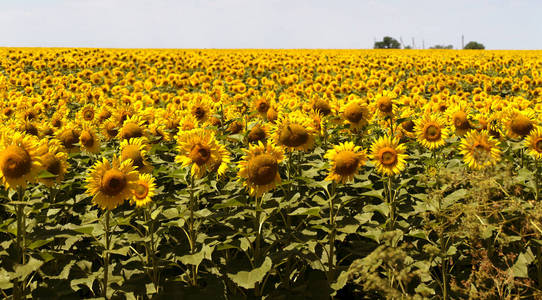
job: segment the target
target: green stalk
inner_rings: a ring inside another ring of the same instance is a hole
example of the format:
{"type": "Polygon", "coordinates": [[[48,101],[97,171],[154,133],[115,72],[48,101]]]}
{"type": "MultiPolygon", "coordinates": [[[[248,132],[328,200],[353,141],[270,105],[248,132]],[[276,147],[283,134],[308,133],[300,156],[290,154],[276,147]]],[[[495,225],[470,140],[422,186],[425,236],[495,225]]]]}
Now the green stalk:
{"type": "MultiPolygon", "coordinates": [[[[24,210],[24,205],[22,204],[24,200],[24,190],[20,185],[17,192],[19,202],[16,206],[17,230],[17,234],[16,238],[17,248],[20,256],[18,260],[24,265],[26,262],[25,251],[26,221],[24,210]]],[[[24,277],[20,284],[18,279],[15,279],[13,283],[13,291],[15,299],[25,299],[25,280],[24,277]]]]}
{"type": "Polygon", "coordinates": [[[103,296],[106,300],[107,298],[108,281],[109,265],[109,254],[111,238],[110,235],[110,215],[111,211],[107,209],[105,216],[105,235],[106,243],[104,252],[102,256],[104,260],[104,270],[103,287],[104,285],[103,292],[103,296]]]}
{"type": "Polygon", "coordinates": [[[156,253],[154,238],[154,226],[153,222],[150,217],[149,212],[145,207],[144,210],[145,223],[150,223],[146,226],[148,226],[147,234],[150,239],[150,245],[147,246],[147,262],[152,268],[152,274],[151,279],[155,288],[155,290],[157,293],[159,288],[158,283],[158,274],[156,258],[155,252],[156,253]]]}
{"type": "Polygon", "coordinates": [[[329,199],[329,221],[331,232],[330,231],[329,242],[328,265],[328,275],[327,273],[328,284],[331,285],[335,277],[335,262],[334,264],[335,246],[336,230],[334,206],[334,200],[336,193],[336,184],[333,180],[332,184],[332,188],[329,199]]]}
{"type": "Polygon", "coordinates": [[[395,218],[396,208],[394,196],[392,188],[392,177],[390,176],[388,177],[387,188],[387,193],[388,203],[390,211],[389,216],[389,229],[392,230],[395,228],[395,218]]]}
{"type": "MultiPolygon", "coordinates": [[[[189,230],[190,255],[194,255],[196,250],[196,236],[194,224],[194,199],[195,201],[194,192],[194,179],[191,175],[190,184],[190,191],[189,208],[190,214],[188,222],[189,230]]],[[[191,267],[192,271],[192,275],[191,282],[192,286],[197,286],[197,266],[193,265],[191,267]]]]}
{"type": "MultiPolygon", "coordinates": [[[[259,263],[261,259],[261,237],[260,228],[261,206],[261,198],[259,202],[258,197],[255,197],[255,231],[256,235],[254,251],[254,256],[253,260],[255,265],[259,265],[259,263]]],[[[255,294],[257,297],[261,297],[262,291],[261,292],[259,283],[256,283],[255,288],[255,294]]]]}

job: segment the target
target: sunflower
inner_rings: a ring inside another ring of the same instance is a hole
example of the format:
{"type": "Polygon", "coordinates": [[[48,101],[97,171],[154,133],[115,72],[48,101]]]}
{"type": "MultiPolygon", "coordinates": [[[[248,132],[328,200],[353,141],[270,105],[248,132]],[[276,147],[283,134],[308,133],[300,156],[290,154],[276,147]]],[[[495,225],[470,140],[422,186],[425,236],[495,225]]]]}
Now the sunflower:
{"type": "Polygon", "coordinates": [[[239,170],[238,175],[243,182],[243,184],[248,190],[250,195],[257,197],[274,188],[281,181],[279,173],[279,164],[283,159],[283,153],[281,149],[270,143],[265,145],[260,142],[256,145],[250,145],[248,150],[245,149],[245,154],[239,164],[239,170]]]}
{"type": "Polygon", "coordinates": [[[45,185],[49,187],[53,186],[55,184],[59,184],[63,180],[69,166],[67,162],[68,156],[63,150],[61,143],[57,139],[52,139],[43,145],[43,150],[40,158],[43,169],[55,177],[49,177],[39,178],[38,180],[45,185]]]}
{"type": "Polygon", "coordinates": [[[144,125],[144,121],[138,116],[131,116],[133,117],[128,117],[124,122],[118,134],[118,136],[122,139],[126,139],[142,137],[146,136],[146,129],[144,125]]]}
{"type": "Polygon", "coordinates": [[[0,177],[6,189],[11,188],[26,187],[27,182],[32,182],[36,180],[36,176],[41,168],[41,161],[39,155],[40,146],[37,139],[32,136],[17,132],[4,132],[0,138],[0,177]]]}
{"type": "Polygon", "coordinates": [[[86,124],[85,124],[79,136],[79,140],[81,147],[81,149],[95,154],[100,152],[100,141],[97,135],[92,128],[93,127],[86,124]]]}
{"type": "Polygon", "coordinates": [[[406,148],[403,144],[399,144],[399,140],[397,137],[392,139],[390,136],[384,136],[375,140],[371,146],[371,152],[370,157],[374,162],[378,172],[382,174],[382,175],[391,176],[398,174],[406,168],[406,158],[409,156],[405,154],[406,148]]]}
{"type": "Polygon", "coordinates": [[[191,164],[191,174],[197,179],[203,177],[206,173],[215,169],[220,169],[222,164],[226,164],[230,160],[224,158],[224,151],[221,151],[220,144],[218,144],[214,137],[214,132],[204,129],[200,128],[184,132],[180,132],[177,138],[177,148],[179,153],[174,160],[178,163],[181,163],[183,167],[190,166],[191,164]]]}
{"type": "Polygon", "coordinates": [[[541,158],[542,160],[542,127],[539,127],[535,129],[531,131],[531,132],[528,136],[525,141],[525,145],[528,149],[528,153],[536,159],[540,160],[541,158]]]}
{"type": "Polygon", "coordinates": [[[351,102],[342,107],[340,111],[344,120],[348,122],[352,130],[358,130],[369,124],[368,123],[370,120],[370,113],[367,105],[359,99],[351,102]]]}
{"type": "Polygon", "coordinates": [[[469,121],[467,112],[463,109],[457,109],[451,114],[452,123],[455,129],[455,133],[459,136],[463,136],[469,131],[473,128],[470,123],[469,121]]]}
{"type": "Polygon", "coordinates": [[[145,173],[149,173],[153,168],[145,159],[149,146],[144,138],[132,138],[128,140],[123,140],[120,144],[121,156],[121,160],[126,160],[131,159],[134,167],[137,171],[145,173]]]}
{"type": "Polygon", "coordinates": [[[281,112],[279,115],[276,125],[274,126],[272,134],[275,142],[279,145],[284,147],[288,150],[300,150],[307,151],[313,147],[316,131],[314,127],[314,121],[310,118],[304,115],[299,111],[289,114],[281,112]]]}
{"type": "Polygon", "coordinates": [[[339,183],[346,183],[353,180],[354,176],[365,163],[367,160],[367,156],[365,150],[361,150],[361,147],[355,145],[351,142],[347,142],[334,146],[333,149],[328,150],[324,157],[329,160],[332,164],[329,175],[327,176],[326,180],[333,180],[339,183]]]}
{"type": "Polygon", "coordinates": [[[377,114],[381,117],[392,117],[397,108],[396,109],[396,105],[393,100],[397,97],[395,93],[393,92],[388,91],[384,91],[380,94],[376,95],[375,99],[376,99],[375,105],[377,114]]]}
{"type": "Polygon", "coordinates": [[[207,120],[212,113],[209,105],[210,99],[209,100],[203,97],[196,97],[196,98],[190,101],[189,108],[191,115],[195,117],[196,118],[198,122],[203,123],[207,120]]]}
{"type": "Polygon", "coordinates": [[[263,117],[267,116],[267,112],[271,106],[271,104],[269,100],[265,97],[261,96],[254,100],[253,103],[253,107],[256,112],[263,117]]]}
{"type": "Polygon", "coordinates": [[[87,122],[91,122],[95,121],[96,111],[95,107],[91,104],[88,104],[84,106],[77,112],[76,117],[77,120],[81,120],[87,122]]]}
{"type": "Polygon", "coordinates": [[[155,190],[156,188],[155,183],[155,179],[149,174],[139,174],[139,178],[136,182],[133,192],[133,195],[130,201],[131,203],[136,205],[136,207],[140,207],[144,206],[152,201],[152,198],[155,194],[155,190]]]}
{"type": "Polygon", "coordinates": [[[445,126],[445,122],[444,118],[438,116],[426,114],[423,118],[416,121],[415,124],[416,125],[415,130],[418,142],[423,146],[431,150],[437,149],[445,144],[445,139],[447,139],[449,135],[448,130],[445,126]]]}
{"type": "Polygon", "coordinates": [[[512,110],[509,114],[505,120],[505,124],[508,137],[515,139],[518,138],[523,138],[528,135],[534,129],[535,123],[534,119],[535,115],[534,111],[528,110],[522,112],[518,110],[512,110]]]}
{"type": "Polygon", "coordinates": [[[115,208],[126,200],[131,198],[136,187],[139,174],[133,167],[131,160],[121,161],[118,157],[114,157],[111,163],[104,157],[102,162],[98,162],[90,168],[90,173],[87,179],[87,193],[93,197],[92,202],[101,208],[111,210],[115,208]]]}
{"type": "Polygon", "coordinates": [[[460,153],[464,155],[463,159],[470,169],[482,169],[489,166],[495,165],[500,160],[501,152],[499,148],[498,149],[499,143],[485,130],[480,131],[470,131],[462,140],[459,147],[460,153]]]}
{"type": "Polygon", "coordinates": [[[249,132],[248,131],[247,138],[249,143],[257,143],[259,142],[266,143],[266,141],[269,136],[269,129],[267,125],[265,124],[255,123],[252,127],[249,132]]]}

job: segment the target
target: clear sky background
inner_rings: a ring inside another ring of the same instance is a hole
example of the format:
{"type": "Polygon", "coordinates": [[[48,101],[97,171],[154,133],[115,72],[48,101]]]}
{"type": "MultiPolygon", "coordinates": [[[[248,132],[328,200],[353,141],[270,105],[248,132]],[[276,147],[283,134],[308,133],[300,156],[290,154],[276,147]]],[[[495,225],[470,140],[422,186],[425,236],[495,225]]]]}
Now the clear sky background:
{"type": "Polygon", "coordinates": [[[461,47],[461,35],[465,35],[465,44],[472,40],[483,43],[487,49],[542,49],[542,0],[309,0],[79,0],[0,0],[0,46],[157,48],[372,48],[375,40],[381,40],[385,34],[404,41],[404,45],[410,45],[414,37],[416,48],[422,48],[422,40],[426,48],[438,44],[451,44],[456,49],[461,47]]]}

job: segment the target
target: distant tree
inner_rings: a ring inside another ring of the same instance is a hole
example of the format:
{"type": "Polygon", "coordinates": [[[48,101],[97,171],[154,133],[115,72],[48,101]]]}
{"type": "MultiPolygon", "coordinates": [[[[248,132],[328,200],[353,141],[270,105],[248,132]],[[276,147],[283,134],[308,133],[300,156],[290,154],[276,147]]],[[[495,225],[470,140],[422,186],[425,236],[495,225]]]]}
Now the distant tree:
{"type": "Polygon", "coordinates": [[[453,49],[453,45],[436,45],[431,47],[429,48],[431,49],[453,49]]]}
{"type": "Polygon", "coordinates": [[[465,49],[485,49],[485,46],[483,44],[473,41],[471,41],[465,45],[464,48],[465,49]]]}
{"type": "Polygon", "coordinates": [[[374,45],[374,49],[400,49],[401,46],[399,42],[395,39],[391,37],[387,36],[385,36],[382,41],[375,42],[374,45]]]}
{"type": "Polygon", "coordinates": [[[403,48],[405,49],[412,49],[412,46],[408,45],[403,48]]]}

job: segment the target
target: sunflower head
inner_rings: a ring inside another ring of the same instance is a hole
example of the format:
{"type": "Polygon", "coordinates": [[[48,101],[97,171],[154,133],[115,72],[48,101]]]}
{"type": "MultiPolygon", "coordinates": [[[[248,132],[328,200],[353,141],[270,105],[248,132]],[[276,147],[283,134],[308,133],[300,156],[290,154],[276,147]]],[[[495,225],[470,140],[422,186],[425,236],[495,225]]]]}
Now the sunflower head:
{"type": "Polygon", "coordinates": [[[124,123],[118,134],[121,139],[126,139],[142,137],[146,136],[145,131],[145,127],[144,122],[140,117],[134,116],[132,117],[128,117],[124,123]]]}
{"type": "Polygon", "coordinates": [[[406,149],[404,145],[400,144],[397,138],[392,138],[389,136],[384,136],[374,141],[371,147],[371,152],[370,156],[373,161],[374,162],[378,172],[386,176],[391,176],[399,174],[406,167],[406,163],[405,159],[408,157],[405,153],[406,149]]]}
{"type": "Polygon", "coordinates": [[[423,146],[431,150],[439,148],[445,144],[445,139],[448,138],[448,131],[445,126],[445,122],[443,118],[436,116],[430,115],[426,115],[421,119],[417,120],[415,129],[417,137],[418,142],[423,146]]]}
{"type": "Polygon", "coordinates": [[[283,158],[283,154],[282,151],[271,143],[265,145],[260,142],[256,145],[251,145],[248,150],[245,150],[245,155],[239,165],[240,169],[238,175],[244,183],[252,196],[259,197],[264,193],[274,188],[279,181],[280,183],[280,176],[278,171],[279,165],[283,158]]]}
{"type": "Polygon", "coordinates": [[[37,140],[33,137],[19,132],[13,133],[5,133],[1,136],[0,147],[0,176],[5,188],[26,187],[27,182],[34,182],[41,167],[41,160],[39,156],[40,150],[40,146],[37,140]]]}
{"type": "Polygon", "coordinates": [[[131,160],[134,167],[137,171],[146,173],[151,172],[152,168],[146,160],[145,157],[149,147],[145,139],[143,138],[132,138],[128,140],[123,140],[120,145],[121,153],[121,160],[131,160]]]}
{"type": "Polygon", "coordinates": [[[274,139],[278,145],[284,146],[287,150],[302,150],[307,151],[313,147],[316,132],[313,120],[299,113],[293,113],[289,115],[282,114],[279,119],[274,129],[274,139]]]}
{"type": "Polygon", "coordinates": [[[528,150],[528,153],[536,159],[538,160],[542,159],[542,127],[538,127],[532,131],[526,139],[525,144],[528,150]]]}
{"type": "Polygon", "coordinates": [[[91,126],[84,126],[82,131],[81,132],[79,137],[79,141],[83,150],[93,153],[98,153],[100,150],[100,142],[98,137],[94,131],[91,126]]]}
{"type": "Polygon", "coordinates": [[[529,134],[533,130],[535,126],[534,117],[534,112],[530,111],[521,112],[516,110],[511,112],[506,121],[507,133],[512,138],[523,138],[529,134]]]}
{"type": "Polygon", "coordinates": [[[138,172],[134,170],[131,160],[122,161],[118,158],[114,157],[111,163],[105,158],[91,167],[89,176],[87,178],[87,193],[93,196],[93,204],[97,205],[101,208],[111,210],[115,208],[123,202],[132,197],[138,178],[138,172]]]}
{"type": "Polygon", "coordinates": [[[482,169],[489,166],[495,165],[500,160],[501,152],[498,146],[498,142],[485,130],[480,131],[470,131],[461,142],[460,148],[460,153],[463,154],[463,159],[470,169],[482,169]]]}
{"type": "Polygon", "coordinates": [[[342,143],[336,146],[327,152],[325,156],[331,163],[331,167],[327,180],[333,180],[340,183],[345,183],[353,180],[354,176],[365,163],[367,159],[365,151],[362,151],[359,146],[355,146],[352,142],[345,142],[347,143],[342,143]]]}
{"type": "Polygon", "coordinates": [[[149,174],[140,174],[138,179],[134,185],[133,196],[131,199],[131,203],[135,204],[138,208],[146,205],[152,201],[152,198],[155,194],[156,187],[154,177],[149,174]]]}

